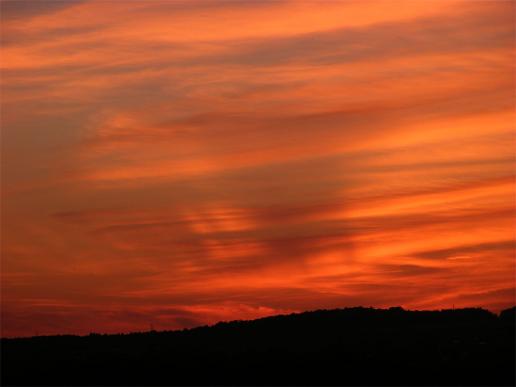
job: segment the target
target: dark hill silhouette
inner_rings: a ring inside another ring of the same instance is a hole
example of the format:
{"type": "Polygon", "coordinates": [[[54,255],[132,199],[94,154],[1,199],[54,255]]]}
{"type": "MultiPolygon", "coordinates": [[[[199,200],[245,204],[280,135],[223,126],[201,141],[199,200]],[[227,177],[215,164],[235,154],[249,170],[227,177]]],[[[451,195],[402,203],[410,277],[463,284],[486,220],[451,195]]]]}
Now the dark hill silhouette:
{"type": "Polygon", "coordinates": [[[1,385],[511,385],[515,384],[515,308],[505,311],[499,316],[479,308],[436,311],[407,311],[400,309],[347,308],[277,316],[250,321],[221,322],[213,326],[179,331],[150,332],[114,335],[52,336],[1,340],[1,385]]]}

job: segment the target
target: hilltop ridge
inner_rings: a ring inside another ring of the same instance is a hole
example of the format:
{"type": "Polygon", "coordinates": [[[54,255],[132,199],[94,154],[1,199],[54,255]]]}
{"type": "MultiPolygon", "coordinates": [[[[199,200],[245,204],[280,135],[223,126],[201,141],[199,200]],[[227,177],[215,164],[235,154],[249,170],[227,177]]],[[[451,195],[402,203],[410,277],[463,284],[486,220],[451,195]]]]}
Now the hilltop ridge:
{"type": "Polygon", "coordinates": [[[213,325],[178,331],[138,332],[128,334],[75,336],[69,335],[11,339],[2,339],[2,385],[271,385],[514,385],[515,337],[515,308],[505,310],[498,316],[484,309],[476,308],[434,311],[408,311],[398,307],[383,309],[357,307],[273,316],[255,320],[222,322],[213,325]]]}

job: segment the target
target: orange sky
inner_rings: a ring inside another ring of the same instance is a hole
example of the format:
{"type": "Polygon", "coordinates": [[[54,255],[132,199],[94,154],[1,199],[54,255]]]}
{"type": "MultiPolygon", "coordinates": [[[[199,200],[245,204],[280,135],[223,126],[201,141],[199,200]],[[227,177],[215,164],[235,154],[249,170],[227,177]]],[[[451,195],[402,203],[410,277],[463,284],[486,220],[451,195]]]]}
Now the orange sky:
{"type": "Polygon", "coordinates": [[[480,306],[496,311],[515,304],[515,71],[515,2],[491,1],[162,1],[1,1],[1,196],[1,336],[103,332],[182,328],[231,319],[245,319],[294,311],[351,306],[442,308],[480,306]]]}

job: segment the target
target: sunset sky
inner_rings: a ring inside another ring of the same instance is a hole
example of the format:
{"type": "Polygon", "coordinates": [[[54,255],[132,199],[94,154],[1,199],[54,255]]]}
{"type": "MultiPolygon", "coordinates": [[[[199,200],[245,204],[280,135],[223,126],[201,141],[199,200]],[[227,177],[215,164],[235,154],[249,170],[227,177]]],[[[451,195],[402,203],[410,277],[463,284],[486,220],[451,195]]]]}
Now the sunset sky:
{"type": "Polygon", "coordinates": [[[1,336],[42,334],[140,331],[185,328],[214,322],[325,308],[364,306],[427,309],[478,306],[497,312],[515,303],[515,2],[493,1],[149,1],[124,0],[1,1],[1,336]]]}

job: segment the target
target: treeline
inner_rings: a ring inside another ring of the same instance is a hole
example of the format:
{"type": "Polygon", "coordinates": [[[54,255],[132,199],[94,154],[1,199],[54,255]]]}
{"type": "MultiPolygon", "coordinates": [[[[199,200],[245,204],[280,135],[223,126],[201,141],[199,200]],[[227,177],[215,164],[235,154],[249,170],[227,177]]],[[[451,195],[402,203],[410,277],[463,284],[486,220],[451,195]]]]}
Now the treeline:
{"type": "Polygon", "coordinates": [[[400,309],[346,308],[277,316],[250,321],[222,322],[212,326],[179,331],[147,332],[114,335],[64,336],[47,336],[1,340],[1,385],[448,385],[515,385],[515,307],[504,311],[499,316],[479,308],[436,311],[407,311],[400,309]]]}

